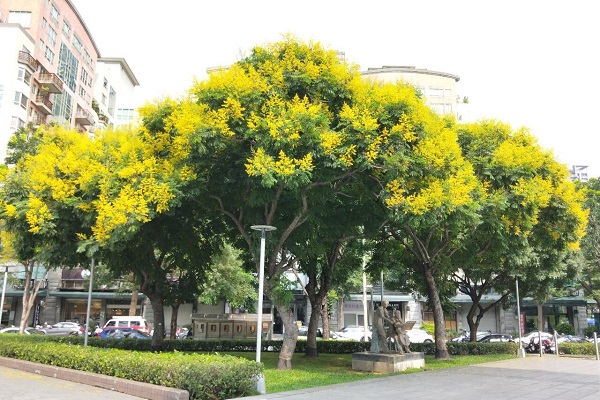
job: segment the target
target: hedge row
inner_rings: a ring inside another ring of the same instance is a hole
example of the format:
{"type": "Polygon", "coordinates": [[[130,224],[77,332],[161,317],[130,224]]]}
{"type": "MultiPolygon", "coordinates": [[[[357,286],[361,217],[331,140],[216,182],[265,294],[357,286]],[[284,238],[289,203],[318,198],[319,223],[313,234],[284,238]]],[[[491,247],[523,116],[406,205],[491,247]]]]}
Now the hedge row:
{"type": "MultiPolygon", "coordinates": [[[[58,343],[45,337],[16,335],[0,335],[0,356],[12,358],[117,377],[131,380],[187,390],[191,399],[209,399],[214,400],[235,398],[256,394],[255,388],[258,375],[262,373],[262,367],[253,361],[231,356],[199,354],[184,354],[180,352],[155,353],[88,347],[66,343],[58,343]]],[[[130,340],[121,340],[133,344],[142,341],[130,340]]]]}
{"type": "Polygon", "coordinates": [[[590,342],[576,343],[578,342],[562,342],[564,343],[559,343],[558,348],[560,354],[581,355],[596,356],[596,348],[594,343],[590,342]]]}
{"type": "MultiPolygon", "coordinates": [[[[256,340],[164,340],[163,351],[172,351],[200,353],[229,352],[256,352],[256,340]]],[[[517,354],[518,343],[493,343],[447,342],[447,348],[451,355],[517,354]]],[[[317,345],[318,352],[322,354],[351,354],[357,352],[369,351],[370,343],[342,340],[318,340],[317,345]]],[[[150,351],[150,340],[132,340],[88,338],[88,345],[96,347],[117,348],[125,350],[150,351]]],[[[425,353],[431,355],[435,354],[435,345],[431,343],[412,343],[410,347],[412,351],[425,353]]],[[[278,341],[261,341],[262,352],[280,352],[282,341],[278,341]]],[[[46,340],[54,340],[65,343],[76,344],[83,344],[83,338],[74,336],[56,337],[49,336],[46,340]]],[[[295,353],[304,353],[307,345],[307,340],[297,340],[295,353]]]]}

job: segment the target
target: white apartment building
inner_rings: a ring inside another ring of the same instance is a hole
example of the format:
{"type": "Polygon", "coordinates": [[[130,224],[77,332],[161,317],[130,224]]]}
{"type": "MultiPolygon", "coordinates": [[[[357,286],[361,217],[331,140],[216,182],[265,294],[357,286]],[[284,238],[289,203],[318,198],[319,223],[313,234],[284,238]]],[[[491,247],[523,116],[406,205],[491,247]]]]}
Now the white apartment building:
{"type": "Polygon", "coordinates": [[[441,115],[450,114],[454,114],[459,122],[464,120],[464,116],[468,102],[468,98],[459,96],[456,87],[456,83],[460,80],[459,76],[448,73],[418,68],[411,66],[384,66],[380,68],[369,68],[361,73],[366,79],[376,79],[385,82],[397,82],[401,81],[409,84],[419,91],[427,105],[435,112],[441,115]]]}
{"type": "Polygon", "coordinates": [[[106,126],[118,126],[135,122],[137,119],[137,109],[138,105],[134,96],[135,88],[140,84],[124,58],[99,58],[96,70],[96,79],[94,87],[94,96],[98,104],[99,112],[99,117],[97,127],[102,128],[106,126]]]}

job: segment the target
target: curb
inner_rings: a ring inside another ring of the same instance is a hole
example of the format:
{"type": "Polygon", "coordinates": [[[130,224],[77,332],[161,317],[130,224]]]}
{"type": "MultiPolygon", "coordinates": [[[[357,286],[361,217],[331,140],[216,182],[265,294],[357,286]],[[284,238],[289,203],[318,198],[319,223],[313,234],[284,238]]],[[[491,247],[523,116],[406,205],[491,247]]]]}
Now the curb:
{"type": "Polygon", "coordinates": [[[189,393],[185,390],[173,388],[130,380],[94,373],[81,371],[60,367],[36,363],[10,358],[0,357],[0,365],[4,367],[15,369],[31,373],[55,378],[79,383],[115,391],[149,400],[189,400],[189,393]]]}

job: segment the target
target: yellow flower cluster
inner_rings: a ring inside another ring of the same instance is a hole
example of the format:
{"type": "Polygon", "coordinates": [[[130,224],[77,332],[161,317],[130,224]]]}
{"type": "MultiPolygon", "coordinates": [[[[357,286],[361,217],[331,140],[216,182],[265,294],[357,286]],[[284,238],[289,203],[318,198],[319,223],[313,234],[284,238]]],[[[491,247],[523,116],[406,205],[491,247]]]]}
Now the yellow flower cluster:
{"type": "Polygon", "coordinates": [[[282,177],[294,175],[298,171],[307,172],[313,169],[312,155],[310,153],[299,159],[288,157],[284,151],[280,149],[277,161],[272,156],[269,156],[261,147],[254,152],[253,158],[246,160],[249,162],[245,165],[247,174],[250,176],[263,176],[269,174],[274,174],[282,177]]]}
{"type": "Polygon", "coordinates": [[[26,220],[30,227],[29,231],[33,233],[38,233],[42,229],[44,224],[48,221],[51,220],[52,216],[48,207],[41,199],[32,194],[30,194],[28,201],[28,210],[26,213],[26,220]]]}

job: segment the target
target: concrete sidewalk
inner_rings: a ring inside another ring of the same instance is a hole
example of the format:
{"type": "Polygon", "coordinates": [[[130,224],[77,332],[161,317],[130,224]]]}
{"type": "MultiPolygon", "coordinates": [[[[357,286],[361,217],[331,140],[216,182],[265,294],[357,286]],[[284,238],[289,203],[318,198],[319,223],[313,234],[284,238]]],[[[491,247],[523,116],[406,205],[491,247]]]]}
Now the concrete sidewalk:
{"type": "Polygon", "coordinates": [[[0,357],[0,399],[23,400],[35,399],[54,400],[78,400],[82,399],[125,400],[143,399],[158,400],[189,400],[188,391],[103,375],[8,358],[0,357]]]}
{"type": "Polygon", "coordinates": [[[560,357],[555,355],[535,356],[529,355],[525,358],[520,358],[471,366],[407,374],[287,392],[247,397],[244,400],[255,399],[270,400],[274,399],[295,400],[315,399],[340,400],[376,399],[381,400],[396,399],[474,399],[497,400],[517,399],[538,400],[556,399],[565,400],[600,400],[600,361],[592,359],[560,357]]]}

